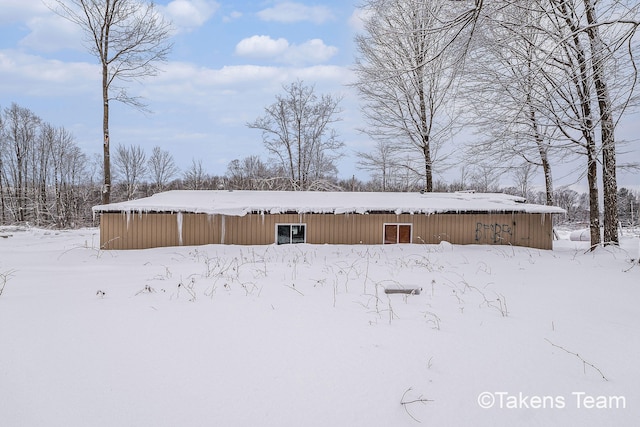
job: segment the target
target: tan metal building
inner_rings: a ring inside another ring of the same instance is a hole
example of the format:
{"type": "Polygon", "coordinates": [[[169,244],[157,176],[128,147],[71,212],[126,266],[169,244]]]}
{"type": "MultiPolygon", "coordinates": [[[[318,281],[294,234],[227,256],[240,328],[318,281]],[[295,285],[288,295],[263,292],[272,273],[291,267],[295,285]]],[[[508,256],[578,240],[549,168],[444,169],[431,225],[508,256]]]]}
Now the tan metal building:
{"type": "Polygon", "coordinates": [[[433,243],[510,245],[552,250],[552,215],[565,212],[561,208],[524,203],[524,199],[502,194],[450,193],[371,193],[325,192],[211,191],[170,191],[142,199],[93,207],[94,213],[100,220],[100,244],[102,249],[140,249],[156,247],[217,244],[258,245],[296,243],[325,244],[358,244],[433,243]]]}

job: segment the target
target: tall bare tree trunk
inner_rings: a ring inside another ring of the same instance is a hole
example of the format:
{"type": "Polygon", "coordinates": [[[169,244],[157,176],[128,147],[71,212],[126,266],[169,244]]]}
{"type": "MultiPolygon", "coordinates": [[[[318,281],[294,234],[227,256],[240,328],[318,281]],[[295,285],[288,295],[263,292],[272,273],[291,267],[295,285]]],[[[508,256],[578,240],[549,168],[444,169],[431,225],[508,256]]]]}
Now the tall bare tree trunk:
{"type": "Polygon", "coordinates": [[[550,163],[548,159],[548,155],[547,151],[541,142],[539,142],[538,146],[540,154],[541,163],[542,165],[545,182],[546,205],[550,206],[553,205],[553,183],[550,163]]]}
{"type": "Polygon", "coordinates": [[[540,157],[540,165],[542,166],[545,182],[546,205],[550,206],[553,205],[553,186],[551,170],[551,166],[548,157],[548,147],[544,144],[544,139],[539,130],[538,125],[538,118],[534,107],[532,101],[530,92],[526,95],[527,100],[527,104],[529,108],[529,118],[538,152],[540,157]]]}
{"type": "Polygon", "coordinates": [[[416,72],[418,75],[418,91],[420,111],[420,134],[423,156],[425,167],[425,192],[432,192],[433,188],[432,165],[430,149],[429,126],[427,114],[425,95],[423,76],[423,66],[419,66],[416,72]]]}
{"type": "Polygon", "coordinates": [[[594,3],[590,0],[583,0],[588,24],[586,31],[589,37],[591,48],[593,76],[599,107],[602,150],[602,170],[604,205],[604,245],[619,245],[617,226],[618,221],[616,162],[614,126],[611,108],[611,100],[604,72],[604,55],[605,49],[598,29],[594,3]]]}
{"type": "MultiPolygon", "coordinates": [[[[56,13],[79,26],[83,31],[87,39],[91,41],[88,47],[89,52],[99,60],[102,66],[103,124],[103,169],[104,179],[102,191],[102,204],[109,204],[112,189],[110,153],[109,114],[109,92],[114,82],[119,80],[125,82],[138,81],[146,77],[156,75],[157,71],[156,63],[165,61],[172,45],[168,41],[171,35],[171,25],[156,11],[154,3],[141,0],[53,0],[57,5],[56,13]]],[[[118,94],[112,98],[140,109],[146,108],[138,98],[129,96],[124,88],[118,88],[118,94]]]]}
{"type": "MultiPolygon", "coordinates": [[[[103,107],[103,167],[104,181],[102,191],[102,204],[110,204],[111,186],[110,143],[109,126],[109,80],[107,64],[103,63],[102,72],[102,85],[103,107]]],[[[108,46],[108,40],[105,44],[106,49],[108,46]]],[[[108,38],[108,32],[106,37],[108,38]]]]}
{"type": "Polygon", "coordinates": [[[588,163],[587,168],[588,191],[589,197],[589,218],[591,250],[595,249],[596,246],[600,244],[601,240],[600,231],[600,215],[598,197],[599,194],[597,180],[597,157],[595,143],[593,142],[588,142],[586,147],[588,163]]]}
{"type": "Polygon", "coordinates": [[[593,130],[593,115],[591,105],[591,94],[589,74],[587,68],[587,58],[585,50],[581,41],[579,28],[573,19],[566,2],[562,0],[555,0],[556,6],[561,13],[561,15],[571,32],[571,47],[575,52],[578,68],[578,74],[574,74],[572,77],[580,99],[580,106],[583,122],[581,129],[585,143],[587,159],[587,174],[589,198],[590,238],[592,250],[601,243],[600,228],[600,214],[598,200],[597,169],[597,150],[593,130]]]}
{"type": "Polygon", "coordinates": [[[4,224],[6,223],[6,212],[4,192],[3,177],[3,164],[1,156],[0,157],[0,213],[1,223],[4,224]]]}
{"type": "Polygon", "coordinates": [[[432,164],[430,156],[430,149],[428,141],[428,136],[424,136],[427,140],[427,142],[423,146],[423,152],[425,164],[425,192],[433,192],[433,183],[432,164]]]}

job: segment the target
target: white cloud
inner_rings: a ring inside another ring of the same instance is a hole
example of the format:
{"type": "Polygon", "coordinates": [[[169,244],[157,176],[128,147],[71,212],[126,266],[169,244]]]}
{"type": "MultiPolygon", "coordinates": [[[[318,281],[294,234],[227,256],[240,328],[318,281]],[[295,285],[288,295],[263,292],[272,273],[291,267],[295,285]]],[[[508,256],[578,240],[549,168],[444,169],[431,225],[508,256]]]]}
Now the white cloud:
{"type": "Polygon", "coordinates": [[[20,46],[29,48],[35,51],[44,52],[55,52],[67,48],[84,51],[85,49],[82,42],[84,36],[80,27],[72,22],[54,14],[50,14],[47,16],[37,16],[33,17],[27,21],[26,25],[30,29],[30,33],[19,42],[20,46]]]}
{"type": "Polygon", "coordinates": [[[318,24],[325,22],[334,18],[330,9],[325,6],[308,6],[301,3],[291,2],[281,2],[272,7],[264,9],[257,13],[258,17],[265,21],[271,21],[289,23],[304,21],[309,21],[318,24]]]}
{"type": "Polygon", "coordinates": [[[159,7],[178,30],[189,31],[201,26],[216,12],[220,5],[216,1],[204,0],[174,0],[165,6],[159,7]]]}
{"type": "Polygon", "coordinates": [[[236,46],[235,51],[236,55],[254,59],[268,59],[279,63],[283,63],[292,65],[315,64],[326,62],[338,52],[338,48],[333,46],[328,46],[320,39],[313,39],[299,45],[291,44],[284,38],[272,39],[271,37],[263,35],[257,35],[241,40],[236,46]]]}
{"type": "Polygon", "coordinates": [[[223,22],[227,23],[238,19],[242,17],[243,15],[241,12],[237,11],[232,11],[230,14],[223,17],[223,22]]]}
{"type": "Polygon", "coordinates": [[[282,61],[289,64],[320,63],[325,62],[335,55],[338,51],[337,47],[325,45],[321,39],[312,39],[300,45],[295,45],[286,51],[282,57],[282,61]]]}
{"type": "Polygon", "coordinates": [[[4,24],[14,22],[23,22],[35,15],[45,15],[51,13],[42,0],[0,0],[0,9],[3,13],[0,13],[0,24],[4,24]]]}
{"type": "Polygon", "coordinates": [[[235,51],[236,55],[254,58],[272,58],[280,56],[289,48],[289,43],[286,39],[282,38],[275,40],[268,36],[264,35],[254,35],[254,36],[241,40],[236,46],[235,51]]]}
{"type": "Polygon", "coordinates": [[[353,12],[348,21],[349,25],[352,29],[356,31],[360,31],[364,30],[364,22],[369,19],[373,12],[369,9],[360,8],[356,8],[353,12]]]}
{"type": "Polygon", "coordinates": [[[21,47],[40,52],[53,52],[68,48],[79,50],[85,50],[82,44],[83,36],[81,29],[75,24],[55,13],[45,5],[46,1],[52,9],[56,9],[56,4],[51,0],[26,0],[22,1],[8,0],[0,0],[0,25],[16,25],[16,28],[7,28],[7,33],[14,30],[16,35],[22,35],[27,28],[27,34],[17,43],[21,47]]]}
{"type": "Polygon", "coordinates": [[[85,93],[99,87],[100,75],[100,66],[83,62],[64,62],[57,60],[44,59],[38,56],[25,54],[18,51],[0,51],[0,73],[3,77],[0,81],[0,91],[8,96],[15,94],[27,94],[41,96],[55,96],[60,95],[67,96],[76,94],[85,93]]]}

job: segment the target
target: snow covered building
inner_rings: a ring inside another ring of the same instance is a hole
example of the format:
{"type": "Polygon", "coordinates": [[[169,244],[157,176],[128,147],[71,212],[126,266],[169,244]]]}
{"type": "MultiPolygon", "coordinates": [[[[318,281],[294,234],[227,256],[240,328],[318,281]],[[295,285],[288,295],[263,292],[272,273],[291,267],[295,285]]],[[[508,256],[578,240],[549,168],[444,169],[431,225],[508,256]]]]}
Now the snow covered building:
{"type": "Polygon", "coordinates": [[[259,245],[297,243],[324,244],[367,244],[436,243],[447,241],[453,244],[483,244],[524,246],[542,249],[552,249],[552,215],[565,212],[557,207],[527,204],[523,198],[502,194],[447,193],[293,192],[273,191],[171,191],[136,200],[93,207],[94,215],[100,216],[100,246],[105,249],[137,249],[172,246],[215,244],[259,245]]]}

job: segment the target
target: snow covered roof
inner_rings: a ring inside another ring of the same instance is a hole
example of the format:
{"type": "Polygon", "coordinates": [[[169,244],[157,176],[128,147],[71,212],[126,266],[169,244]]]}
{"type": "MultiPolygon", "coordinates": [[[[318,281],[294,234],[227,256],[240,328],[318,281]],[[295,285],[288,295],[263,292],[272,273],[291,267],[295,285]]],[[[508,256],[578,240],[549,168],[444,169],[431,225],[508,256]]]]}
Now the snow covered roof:
{"type": "Polygon", "coordinates": [[[563,208],[525,203],[525,199],[510,195],[495,193],[434,193],[350,192],[308,192],[278,191],[176,190],[156,194],[147,198],[93,207],[93,213],[106,212],[183,212],[243,216],[250,213],[276,214],[281,213],[327,213],[332,214],[385,212],[419,214],[479,212],[504,213],[564,213],[563,208]]]}

